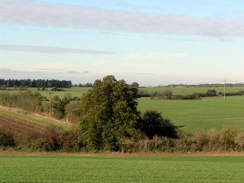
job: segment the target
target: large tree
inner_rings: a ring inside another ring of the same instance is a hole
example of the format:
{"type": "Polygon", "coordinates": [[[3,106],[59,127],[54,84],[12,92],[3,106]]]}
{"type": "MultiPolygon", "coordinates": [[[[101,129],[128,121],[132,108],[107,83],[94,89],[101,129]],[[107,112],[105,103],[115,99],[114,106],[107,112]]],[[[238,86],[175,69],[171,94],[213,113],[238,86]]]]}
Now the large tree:
{"type": "Polygon", "coordinates": [[[91,91],[85,94],[82,98],[81,106],[82,110],[82,115],[79,130],[79,141],[81,145],[90,149],[94,149],[99,150],[103,149],[112,150],[118,150],[119,145],[120,145],[128,139],[135,136],[137,133],[136,124],[140,116],[139,112],[137,110],[137,101],[138,95],[137,88],[132,88],[123,80],[117,81],[113,75],[110,75],[103,78],[103,80],[96,80],[91,91]]]}

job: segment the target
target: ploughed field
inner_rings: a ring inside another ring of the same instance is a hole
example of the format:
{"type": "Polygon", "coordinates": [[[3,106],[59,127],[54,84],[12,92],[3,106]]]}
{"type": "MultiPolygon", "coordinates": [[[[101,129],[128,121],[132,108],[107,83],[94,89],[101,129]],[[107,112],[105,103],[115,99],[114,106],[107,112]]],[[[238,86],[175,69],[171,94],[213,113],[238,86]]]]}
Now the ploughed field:
{"type": "Polygon", "coordinates": [[[173,182],[188,183],[220,183],[241,183],[244,179],[244,157],[242,156],[189,156],[185,156],[139,157],[126,157],[84,156],[18,156],[2,155],[0,158],[0,178],[1,182],[9,183],[20,182],[60,182],[100,182],[98,183],[105,182],[115,183],[122,182],[160,182],[169,183],[173,182]]]}
{"type": "Polygon", "coordinates": [[[17,137],[22,133],[34,132],[43,133],[46,131],[46,127],[42,126],[38,124],[27,121],[23,119],[17,118],[3,114],[0,113],[0,127],[4,127],[5,128],[9,131],[16,137],[17,137]]]}

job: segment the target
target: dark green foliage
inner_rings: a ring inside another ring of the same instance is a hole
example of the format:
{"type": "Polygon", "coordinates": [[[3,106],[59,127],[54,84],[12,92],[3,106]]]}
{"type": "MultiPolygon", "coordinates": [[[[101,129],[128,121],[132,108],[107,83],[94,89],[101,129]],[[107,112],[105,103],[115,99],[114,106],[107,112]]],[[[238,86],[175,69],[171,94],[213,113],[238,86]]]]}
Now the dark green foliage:
{"type": "Polygon", "coordinates": [[[9,147],[13,147],[15,146],[15,142],[13,137],[12,134],[11,134],[4,129],[2,128],[0,128],[0,146],[4,146],[4,147],[8,146],[9,147]]]}
{"type": "Polygon", "coordinates": [[[127,139],[132,137],[136,135],[137,131],[135,128],[136,123],[139,118],[139,113],[137,110],[137,104],[136,100],[138,97],[137,88],[132,88],[123,80],[117,81],[114,76],[107,76],[102,80],[97,80],[95,81],[93,89],[88,93],[83,96],[81,104],[82,110],[82,116],[80,125],[79,130],[79,136],[80,144],[90,149],[100,150],[102,149],[113,150],[117,150],[120,144],[121,144],[127,139]]]}
{"type": "Polygon", "coordinates": [[[56,100],[53,104],[54,113],[56,118],[59,119],[63,119],[65,116],[65,107],[70,101],[70,99],[65,97],[66,98],[60,99],[59,98],[57,102],[56,100]]]}
{"type": "Polygon", "coordinates": [[[216,90],[212,89],[214,90],[207,90],[206,95],[207,97],[216,96],[217,96],[216,90]]]}
{"type": "Polygon", "coordinates": [[[6,79],[0,79],[0,85],[6,85],[8,87],[27,87],[44,87],[45,90],[45,87],[55,87],[68,88],[72,87],[72,83],[69,79],[69,81],[63,80],[57,80],[51,79],[53,80],[37,79],[38,80],[32,79],[34,80],[28,79],[10,79],[4,80],[6,79]]]}
{"type": "Polygon", "coordinates": [[[130,86],[130,87],[138,89],[139,88],[139,84],[137,82],[133,82],[130,86]]]}
{"type": "Polygon", "coordinates": [[[156,110],[148,110],[144,112],[143,112],[141,116],[141,119],[138,125],[138,127],[144,135],[145,134],[148,138],[152,138],[154,136],[161,136],[165,137],[176,138],[178,137],[176,127],[169,120],[162,117],[161,112],[157,112],[156,110]]]}

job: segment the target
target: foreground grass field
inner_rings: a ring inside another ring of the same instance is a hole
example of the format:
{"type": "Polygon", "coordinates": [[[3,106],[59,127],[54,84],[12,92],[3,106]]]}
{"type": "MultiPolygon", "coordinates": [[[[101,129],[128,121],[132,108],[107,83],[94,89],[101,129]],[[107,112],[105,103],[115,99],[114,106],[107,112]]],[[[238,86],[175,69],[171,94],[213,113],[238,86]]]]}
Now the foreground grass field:
{"type": "Polygon", "coordinates": [[[176,156],[164,157],[89,157],[85,156],[81,157],[77,156],[70,157],[64,156],[0,156],[0,178],[1,182],[9,183],[18,182],[92,182],[96,183],[121,182],[159,182],[170,183],[174,182],[189,183],[203,182],[206,183],[239,183],[243,182],[244,176],[243,172],[244,170],[244,157],[231,157],[227,156],[205,157],[176,156]]]}
{"type": "Polygon", "coordinates": [[[228,97],[224,101],[222,97],[206,98],[199,100],[147,100],[143,99],[139,100],[138,109],[142,111],[149,109],[156,109],[162,112],[163,117],[170,119],[175,125],[179,126],[183,126],[187,128],[190,132],[194,132],[196,129],[201,128],[207,130],[212,128],[221,129],[228,126],[241,128],[239,129],[244,130],[244,117],[243,112],[244,96],[240,97],[228,97]]]}

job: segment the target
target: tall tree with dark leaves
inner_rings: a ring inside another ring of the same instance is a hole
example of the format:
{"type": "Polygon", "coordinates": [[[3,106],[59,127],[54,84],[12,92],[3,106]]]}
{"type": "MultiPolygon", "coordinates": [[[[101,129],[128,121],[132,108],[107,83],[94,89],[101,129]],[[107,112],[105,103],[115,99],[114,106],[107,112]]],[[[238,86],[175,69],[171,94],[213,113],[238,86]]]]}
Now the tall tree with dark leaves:
{"type": "Polygon", "coordinates": [[[122,143],[126,140],[136,136],[137,130],[135,127],[138,120],[140,116],[137,110],[137,104],[138,93],[136,88],[132,88],[123,80],[117,81],[115,77],[110,75],[103,78],[103,80],[96,80],[93,88],[90,92],[85,94],[82,98],[81,109],[82,107],[82,116],[79,129],[79,138],[80,144],[90,149],[94,149],[99,150],[103,149],[112,150],[117,150],[122,143]]]}

